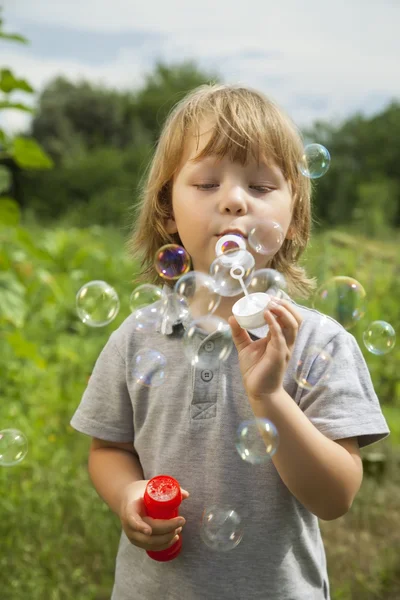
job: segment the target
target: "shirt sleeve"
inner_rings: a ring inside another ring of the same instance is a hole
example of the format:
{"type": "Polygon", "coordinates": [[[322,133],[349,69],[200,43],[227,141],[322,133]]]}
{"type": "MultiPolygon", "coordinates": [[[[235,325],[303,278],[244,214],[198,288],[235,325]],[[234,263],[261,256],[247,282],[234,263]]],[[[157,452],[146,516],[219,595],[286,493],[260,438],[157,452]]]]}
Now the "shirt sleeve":
{"type": "Polygon", "coordinates": [[[373,444],[387,437],[391,433],[380,407],[379,401],[375,393],[368,368],[355,337],[345,331],[340,331],[326,345],[323,350],[332,358],[329,368],[324,372],[319,372],[324,361],[315,357],[317,353],[310,353],[308,360],[309,364],[304,363],[307,375],[307,382],[316,384],[310,389],[302,389],[298,388],[299,406],[310,420],[324,435],[333,440],[352,437],[357,437],[360,448],[373,444]]]}
{"type": "Polygon", "coordinates": [[[70,422],[71,426],[79,432],[101,439],[114,442],[134,442],[133,416],[132,404],[126,381],[126,369],[125,362],[116,345],[112,334],[97,360],[82,399],[70,422]]]}

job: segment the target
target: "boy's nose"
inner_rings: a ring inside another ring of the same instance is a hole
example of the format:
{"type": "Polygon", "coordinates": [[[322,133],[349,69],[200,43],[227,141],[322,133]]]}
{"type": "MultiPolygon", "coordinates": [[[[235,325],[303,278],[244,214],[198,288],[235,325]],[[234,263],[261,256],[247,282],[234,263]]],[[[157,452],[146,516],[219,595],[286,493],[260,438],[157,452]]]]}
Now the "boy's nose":
{"type": "Polygon", "coordinates": [[[220,212],[225,213],[237,215],[244,215],[247,211],[247,205],[244,191],[239,188],[235,188],[229,192],[221,199],[220,206],[220,212]]]}

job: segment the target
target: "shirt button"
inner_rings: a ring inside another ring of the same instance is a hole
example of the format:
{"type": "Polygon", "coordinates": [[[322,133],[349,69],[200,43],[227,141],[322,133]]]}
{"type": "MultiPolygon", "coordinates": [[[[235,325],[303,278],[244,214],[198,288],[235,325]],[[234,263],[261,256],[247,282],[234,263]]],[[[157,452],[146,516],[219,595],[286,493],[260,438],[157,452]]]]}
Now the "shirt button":
{"type": "Polygon", "coordinates": [[[210,370],[206,369],[201,372],[201,377],[203,381],[208,382],[213,378],[213,372],[210,370]]]}
{"type": "Polygon", "coordinates": [[[212,352],[214,349],[215,345],[213,341],[210,340],[205,343],[204,348],[206,352],[212,352]]]}

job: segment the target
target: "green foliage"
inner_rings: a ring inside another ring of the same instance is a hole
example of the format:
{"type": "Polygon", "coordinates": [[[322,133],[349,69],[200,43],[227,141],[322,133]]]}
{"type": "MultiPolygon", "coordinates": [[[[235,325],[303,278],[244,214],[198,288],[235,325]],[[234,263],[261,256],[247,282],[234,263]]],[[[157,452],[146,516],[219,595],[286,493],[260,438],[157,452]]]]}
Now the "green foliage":
{"type": "MultiPolygon", "coordinates": [[[[4,131],[0,129],[0,195],[3,193],[9,193],[13,185],[13,177],[16,176],[17,167],[24,169],[48,169],[52,167],[53,163],[51,159],[34,139],[30,139],[23,137],[10,138],[4,131]],[[4,174],[7,170],[8,176],[4,174]]],[[[23,78],[16,77],[10,69],[3,67],[0,71],[0,110],[7,110],[11,109],[26,112],[33,112],[31,107],[22,102],[15,102],[11,97],[14,91],[30,94],[34,92],[32,86],[23,78]]],[[[13,41],[24,43],[28,42],[23,36],[5,33],[3,29],[3,21],[0,17],[0,40],[13,41]]]]}

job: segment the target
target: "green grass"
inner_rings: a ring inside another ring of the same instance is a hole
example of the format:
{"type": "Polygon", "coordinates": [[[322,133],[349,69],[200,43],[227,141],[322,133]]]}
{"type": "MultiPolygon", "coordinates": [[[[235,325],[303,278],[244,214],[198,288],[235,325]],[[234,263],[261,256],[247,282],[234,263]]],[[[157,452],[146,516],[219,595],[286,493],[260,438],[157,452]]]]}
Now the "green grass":
{"type": "MultiPolygon", "coordinates": [[[[109,335],[129,313],[128,299],[131,291],[134,268],[124,253],[122,235],[116,231],[96,227],[85,230],[11,231],[1,233],[0,276],[6,272],[5,289],[10,303],[0,305],[1,379],[0,425],[2,429],[13,427],[22,430],[29,439],[29,452],[24,461],[14,467],[0,469],[0,596],[8,600],[105,600],[110,597],[119,532],[118,520],[97,496],[89,482],[86,465],[89,440],[70,429],[69,420],[79,402],[96,358],[109,335]],[[121,300],[121,310],[116,320],[105,328],[91,330],[78,321],[74,307],[76,292],[83,283],[92,279],[105,279],[117,289],[121,300]]],[[[400,489],[398,452],[400,447],[400,413],[399,346],[383,358],[373,357],[360,342],[392,433],[391,437],[373,448],[386,456],[385,472],[380,480],[368,475],[350,512],[339,520],[321,524],[326,545],[333,600],[398,600],[400,593],[399,545],[400,539],[400,489]]],[[[305,260],[310,273],[317,275],[320,282],[332,275],[346,274],[360,280],[367,289],[368,311],[364,321],[384,318],[398,328],[399,268],[397,243],[372,243],[336,232],[316,236],[305,260]]],[[[361,322],[354,332],[359,337],[365,325],[361,322]]]]}

